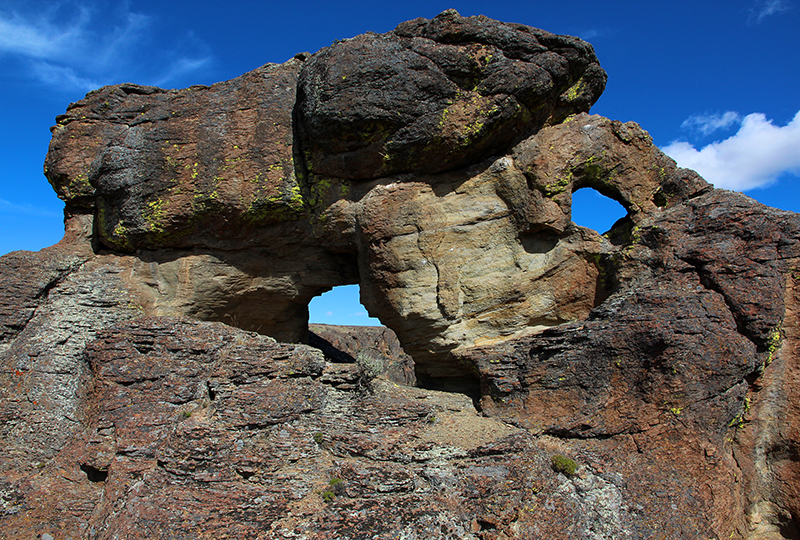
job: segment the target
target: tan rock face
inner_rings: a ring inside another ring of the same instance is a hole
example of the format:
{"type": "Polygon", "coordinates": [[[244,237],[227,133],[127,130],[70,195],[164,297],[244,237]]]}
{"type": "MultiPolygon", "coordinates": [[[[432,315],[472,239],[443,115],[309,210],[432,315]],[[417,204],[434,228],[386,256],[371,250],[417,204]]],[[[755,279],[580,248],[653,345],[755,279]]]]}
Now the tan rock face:
{"type": "Polygon", "coordinates": [[[383,321],[398,332],[407,351],[414,356],[421,374],[439,376],[457,376],[460,368],[445,362],[451,349],[471,346],[535,327],[550,326],[584,317],[594,307],[599,273],[590,256],[601,253],[603,240],[595,234],[573,228],[563,237],[548,233],[521,238],[512,210],[499,192],[512,186],[528,192],[524,175],[514,168],[511,159],[503,158],[487,170],[474,176],[451,175],[432,179],[437,183],[415,182],[394,183],[377,187],[362,199],[358,213],[360,252],[369,269],[368,278],[361,283],[368,309],[381,315],[383,321]]]}
{"type": "Polygon", "coordinates": [[[67,205],[66,238],[39,254],[17,253],[0,258],[0,454],[1,537],[24,538],[62,533],[73,538],[231,537],[298,538],[795,538],[799,536],[797,346],[800,217],[712,187],[662,154],[641,127],[586,114],[606,81],[590,45],[574,38],[448,11],[431,20],[413,20],[384,35],[366,35],[212,86],[170,91],[127,84],[94,91],[58,118],[46,164],[47,176],[67,205]],[[343,349],[325,357],[303,345],[272,342],[303,342],[307,337],[307,302],[332,286],[359,282],[364,305],[392,329],[414,362],[415,374],[387,336],[326,334],[343,349]],[[622,203],[629,213],[604,236],[571,223],[572,193],[587,186],[622,203]],[[399,386],[368,374],[356,356],[375,346],[395,365],[394,382],[416,382],[427,389],[399,386]]]}

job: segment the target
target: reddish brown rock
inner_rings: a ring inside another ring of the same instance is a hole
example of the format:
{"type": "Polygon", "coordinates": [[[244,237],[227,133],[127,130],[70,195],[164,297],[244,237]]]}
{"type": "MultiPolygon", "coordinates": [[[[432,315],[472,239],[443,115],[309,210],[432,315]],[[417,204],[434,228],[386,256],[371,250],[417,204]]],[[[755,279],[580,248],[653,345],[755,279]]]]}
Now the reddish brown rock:
{"type": "Polygon", "coordinates": [[[330,361],[348,364],[358,364],[360,370],[365,370],[373,376],[382,375],[387,379],[396,383],[411,386],[415,385],[416,379],[414,361],[402,348],[395,334],[391,329],[381,326],[347,326],[316,324],[309,324],[309,344],[321,350],[330,361]]]}
{"type": "Polygon", "coordinates": [[[133,85],[110,86],[90,94],[59,117],[46,165],[47,176],[67,205],[65,239],[38,254],[16,253],[0,258],[0,454],[0,536],[8,538],[525,538],[798,538],[798,353],[797,348],[800,217],[765,207],[740,194],[716,190],[663,155],[639,126],[585,114],[606,80],[590,47],[580,40],[448,11],[432,20],[413,20],[382,36],[366,35],[217,85],[170,91],[133,85]],[[307,339],[307,302],[332,286],[359,282],[366,307],[397,333],[397,348],[383,329],[368,334],[326,329],[328,343],[350,352],[330,363],[319,350],[287,342],[307,339]],[[571,223],[571,193],[588,186],[620,202],[629,213],[604,236],[571,223]],[[408,380],[398,345],[412,356],[418,389],[387,380],[408,380]],[[357,361],[364,348],[390,359],[387,373],[374,362],[357,361]],[[331,97],[342,117],[333,118],[322,97],[331,97]]]}
{"type": "Polygon", "coordinates": [[[291,114],[302,57],[279,65],[268,64],[238,78],[209,87],[197,86],[181,90],[170,90],[127,84],[104,87],[89,94],[58,117],[45,166],[47,177],[67,206],[96,211],[99,240],[106,246],[122,251],[156,247],[224,246],[225,238],[256,234],[259,225],[277,223],[303,214],[302,197],[295,177],[292,156],[293,139],[291,114]]]}

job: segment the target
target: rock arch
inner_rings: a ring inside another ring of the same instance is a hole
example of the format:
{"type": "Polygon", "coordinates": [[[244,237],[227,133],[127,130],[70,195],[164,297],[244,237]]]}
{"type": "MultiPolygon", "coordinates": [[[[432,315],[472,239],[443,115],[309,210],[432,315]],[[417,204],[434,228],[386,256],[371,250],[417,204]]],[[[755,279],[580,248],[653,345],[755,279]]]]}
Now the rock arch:
{"type": "Polygon", "coordinates": [[[452,353],[462,348],[489,344],[586,317],[605,294],[598,285],[603,263],[619,247],[571,223],[571,192],[587,185],[623,204],[634,226],[663,207],[708,187],[701,179],[677,168],[638,126],[586,114],[604,87],[605,77],[590,46],[579,39],[448,11],[432,20],[413,20],[382,36],[368,35],[338,43],[312,56],[300,55],[284,64],[263,66],[238,78],[209,87],[169,90],[125,84],[93,91],[58,118],[46,163],[47,176],[66,203],[68,215],[93,216],[95,248],[134,256],[131,275],[150,313],[219,320],[289,341],[305,340],[309,299],[336,285],[360,283],[368,311],[396,332],[404,348],[415,358],[419,378],[457,378],[473,372],[452,353]]]}

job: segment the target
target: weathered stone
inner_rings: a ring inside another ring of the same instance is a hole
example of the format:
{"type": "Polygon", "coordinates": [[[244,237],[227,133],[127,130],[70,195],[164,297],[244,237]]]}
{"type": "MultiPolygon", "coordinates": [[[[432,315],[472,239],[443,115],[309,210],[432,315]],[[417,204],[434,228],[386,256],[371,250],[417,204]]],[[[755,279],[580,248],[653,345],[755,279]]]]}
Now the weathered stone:
{"type": "Polygon", "coordinates": [[[415,367],[413,359],[404,351],[392,329],[381,326],[346,326],[315,324],[309,324],[309,344],[320,349],[331,362],[357,364],[361,370],[366,370],[373,376],[381,375],[392,382],[412,386],[416,383],[415,367]]]}
{"type": "Polygon", "coordinates": [[[0,258],[0,453],[0,536],[7,538],[418,538],[741,538],[769,540],[799,537],[798,269],[800,265],[800,217],[712,187],[662,154],[639,126],[584,114],[606,81],[590,47],[580,40],[448,11],[432,20],[409,21],[388,34],[363,36],[212,86],[171,91],[125,84],[92,92],[57,121],[45,172],[66,204],[64,241],[37,254],[19,252],[0,258]],[[306,340],[308,300],[332,286],[359,282],[365,306],[396,332],[397,345],[385,331],[325,330],[328,352],[285,342],[306,340]],[[629,213],[604,236],[571,223],[571,193],[588,186],[620,202],[629,213]],[[400,345],[413,357],[417,389],[396,383],[411,381],[400,345]]]}
{"type": "Polygon", "coordinates": [[[129,84],[104,87],[88,94],[85,99],[70,105],[66,114],[58,117],[44,168],[59,196],[70,206],[96,211],[99,241],[121,252],[150,247],[222,247],[230,237],[258,237],[259,226],[293,219],[304,214],[303,199],[294,173],[292,120],[291,116],[302,59],[293,59],[281,65],[268,64],[238,78],[209,87],[197,86],[182,90],[166,90],[129,84]]]}
{"type": "Polygon", "coordinates": [[[430,20],[418,19],[399,25],[395,31],[384,34],[366,34],[342,41],[313,55],[300,75],[297,115],[297,127],[306,170],[312,175],[364,180],[405,172],[437,172],[467,165],[489,155],[503,153],[507,148],[549,123],[556,123],[570,114],[587,111],[604,90],[606,78],[590,45],[576,38],[555,35],[528,26],[499,23],[482,16],[464,18],[451,9],[430,20]]]}

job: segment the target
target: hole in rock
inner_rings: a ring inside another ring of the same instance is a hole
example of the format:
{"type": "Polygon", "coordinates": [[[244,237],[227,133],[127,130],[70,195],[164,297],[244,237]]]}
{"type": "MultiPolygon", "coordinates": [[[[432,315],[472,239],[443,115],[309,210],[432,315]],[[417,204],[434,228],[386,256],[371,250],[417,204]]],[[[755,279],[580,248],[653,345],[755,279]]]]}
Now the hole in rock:
{"type": "Polygon", "coordinates": [[[496,530],[497,528],[496,524],[493,523],[485,520],[477,519],[476,521],[481,531],[490,530],[496,530]]]}
{"type": "Polygon", "coordinates": [[[791,540],[800,540],[800,528],[797,521],[793,519],[789,518],[789,521],[780,525],[780,533],[784,539],[791,540]]]}
{"type": "Polygon", "coordinates": [[[600,193],[592,188],[583,188],[574,192],[572,196],[572,221],[578,225],[592,229],[602,234],[611,230],[618,221],[628,216],[626,209],[618,202],[600,193]]]}
{"type": "Polygon", "coordinates": [[[379,326],[383,324],[376,318],[370,317],[366,309],[359,301],[359,285],[346,285],[337,287],[312,299],[308,307],[310,324],[327,324],[343,326],[379,326]]]}
{"type": "Polygon", "coordinates": [[[381,321],[368,315],[365,308],[359,301],[360,296],[358,285],[346,285],[337,287],[313,299],[309,305],[309,344],[321,350],[329,361],[336,363],[358,364],[359,369],[370,376],[381,374],[395,383],[412,386],[416,383],[415,366],[411,357],[404,352],[396,336],[382,325],[381,321]]]}
{"type": "Polygon", "coordinates": [[[426,365],[421,369],[406,352],[393,332],[387,332],[380,320],[369,316],[359,301],[359,288],[357,284],[337,287],[313,299],[309,305],[309,344],[323,351],[329,361],[340,363],[357,363],[361,369],[374,374],[380,373],[390,381],[400,384],[441,391],[466,394],[477,404],[480,398],[480,383],[478,378],[463,367],[455,364],[426,365]]]}
{"type": "Polygon", "coordinates": [[[89,481],[94,482],[103,482],[107,479],[108,475],[108,471],[101,470],[90,465],[86,464],[81,464],[80,469],[86,474],[89,481]]]}

